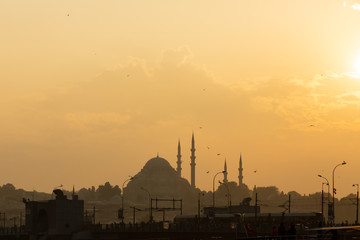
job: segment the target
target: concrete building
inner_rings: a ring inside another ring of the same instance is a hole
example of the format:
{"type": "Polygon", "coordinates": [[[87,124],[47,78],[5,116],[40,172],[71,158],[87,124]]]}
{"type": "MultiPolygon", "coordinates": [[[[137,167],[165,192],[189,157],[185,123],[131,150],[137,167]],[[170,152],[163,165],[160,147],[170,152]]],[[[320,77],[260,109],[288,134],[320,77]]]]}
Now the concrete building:
{"type": "Polygon", "coordinates": [[[42,234],[57,235],[70,234],[82,230],[84,223],[84,200],[78,200],[77,195],[73,195],[71,200],[66,197],[61,189],[56,189],[52,192],[55,194],[56,198],[52,200],[42,201],[31,201],[24,199],[23,200],[25,204],[26,214],[25,224],[27,232],[31,234],[42,234]]]}

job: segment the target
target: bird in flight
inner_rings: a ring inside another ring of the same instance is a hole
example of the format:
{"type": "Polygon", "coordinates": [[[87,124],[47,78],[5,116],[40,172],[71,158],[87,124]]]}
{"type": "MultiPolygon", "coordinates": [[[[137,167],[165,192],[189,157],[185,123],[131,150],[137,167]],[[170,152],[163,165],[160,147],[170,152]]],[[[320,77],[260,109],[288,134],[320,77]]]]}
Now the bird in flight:
{"type": "Polygon", "coordinates": [[[222,154],[218,153],[217,156],[220,156],[222,154]]]}
{"type": "Polygon", "coordinates": [[[205,172],[208,173],[209,173],[209,171],[205,172]]]}
{"type": "Polygon", "coordinates": [[[253,172],[256,173],[258,171],[256,170],[253,172]]]}

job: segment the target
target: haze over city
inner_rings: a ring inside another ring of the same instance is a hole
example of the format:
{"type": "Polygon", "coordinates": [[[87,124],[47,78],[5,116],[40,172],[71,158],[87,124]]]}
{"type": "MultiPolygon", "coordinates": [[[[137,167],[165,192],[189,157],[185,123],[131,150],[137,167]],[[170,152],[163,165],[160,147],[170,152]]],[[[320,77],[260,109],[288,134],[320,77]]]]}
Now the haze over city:
{"type": "Polygon", "coordinates": [[[182,175],[190,181],[190,159],[191,137],[194,132],[196,144],[196,187],[211,191],[213,174],[223,170],[224,160],[227,160],[229,181],[237,181],[240,153],[243,159],[244,181],[248,186],[276,186],[283,192],[292,190],[305,194],[322,191],[320,174],[330,179],[334,166],[345,160],[348,164],[336,170],[337,198],[356,191],[352,185],[359,182],[360,97],[360,2],[331,0],[307,1],[262,0],[246,1],[189,1],[92,1],[48,1],[2,0],[0,4],[0,66],[0,120],[0,153],[1,165],[0,184],[10,183],[25,189],[49,192],[62,183],[66,189],[96,186],[108,181],[120,185],[131,175],[136,174],[147,161],[158,154],[176,168],[177,142],[182,141],[182,175]]]}

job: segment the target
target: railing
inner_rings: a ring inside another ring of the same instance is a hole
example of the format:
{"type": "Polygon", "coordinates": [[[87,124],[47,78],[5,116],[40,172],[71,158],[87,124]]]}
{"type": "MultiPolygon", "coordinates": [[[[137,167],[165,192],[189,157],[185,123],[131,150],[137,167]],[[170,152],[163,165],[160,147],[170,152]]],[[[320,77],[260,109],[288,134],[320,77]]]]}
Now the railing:
{"type": "Polygon", "coordinates": [[[306,240],[314,239],[319,240],[328,240],[332,239],[332,236],[323,236],[315,234],[316,235],[292,235],[276,236],[272,236],[256,237],[240,238],[236,238],[236,240],[306,240]]]}
{"type": "Polygon", "coordinates": [[[3,228],[3,227],[1,228],[0,226],[0,235],[11,235],[20,234],[24,234],[26,233],[25,226],[18,227],[16,226],[14,227],[9,227],[3,228]]]}

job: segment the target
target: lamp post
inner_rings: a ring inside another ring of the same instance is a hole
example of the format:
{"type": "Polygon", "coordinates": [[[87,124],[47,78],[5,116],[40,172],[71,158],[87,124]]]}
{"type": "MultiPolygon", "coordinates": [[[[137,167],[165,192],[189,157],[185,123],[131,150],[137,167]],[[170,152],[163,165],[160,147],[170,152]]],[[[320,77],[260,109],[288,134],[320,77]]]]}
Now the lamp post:
{"type": "Polygon", "coordinates": [[[128,176],[131,177],[127,179],[123,182],[122,187],[122,198],[121,196],[122,202],[121,208],[122,210],[122,217],[121,215],[122,219],[122,224],[124,221],[124,186],[128,181],[133,180],[133,177],[132,176],[128,176]]]}
{"type": "Polygon", "coordinates": [[[227,190],[227,196],[226,194],[227,198],[227,204],[228,210],[230,210],[231,204],[230,205],[231,201],[231,196],[228,184],[224,182],[219,181],[219,183],[225,186],[227,190]]]}
{"type": "Polygon", "coordinates": [[[151,223],[152,221],[152,210],[151,203],[152,199],[151,201],[151,196],[150,192],[146,189],[142,187],[141,186],[141,190],[142,190],[148,193],[149,199],[149,211],[150,215],[149,213],[150,218],[149,222],[151,223]]]}
{"type": "Polygon", "coordinates": [[[330,208],[330,187],[328,179],[319,174],[318,177],[325,179],[327,183],[326,183],[328,187],[328,199],[327,197],[328,201],[328,220],[330,216],[330,210],[329,212],[330,208]]]}
{"type": "Polygon", "coordinates": [[[333,217],[332,219],[334,225],[335,222],[335,197],[334,197],[336,193],[335,184],[334,176],[336,168],[339,166],[345,165],[346,163],[344,160],[343,162],[335,166],[333,170],[332,177],[332,181],[333,193],[333,197],[332,206],[333,204],[332,213],[332,217],[333,217]]]}
{"type": "Polygon", "coordinates": [[[324,188],[323,190],[324,184],[328,184],[323,182],[322,181],[322,185],[321,200],[321,212],[324,217],[324,188]]]}
{"type": "Polygon", "coordinates": [[[199,192],[198,195],[198,221],[200,224],[201,209],[201,196],[204,196],[205,194],[201,192],[199,192]]]}
{"type": "Polygon", "coordinates": [[[224,173],[227,171],[223,171],[216,173],[213,178],[213,208],[215,208],[215,180],[216,176],[222,173],[224,173]]]}
{"type": "Polygon", "coordinates": [[[357,226],[358,222],[358,215],[359,201],[359,184],[354,184],[351,186],[355,187],[356,185],[357,189],[357,193],[356,206],[357,206],[356,209],[356,219],[355,223],[357,226]]]}
{"type": "Polygon", "coordinates": [[[1,214],[3,214],[3,220],[2,218],[3,222],[3,227],[5,232],[6,222],[6,216],[5,212],[1,213],[0,211],[0,221],[1,219],[1,214]]]}

